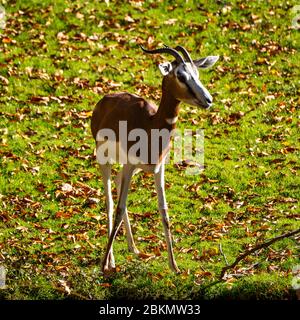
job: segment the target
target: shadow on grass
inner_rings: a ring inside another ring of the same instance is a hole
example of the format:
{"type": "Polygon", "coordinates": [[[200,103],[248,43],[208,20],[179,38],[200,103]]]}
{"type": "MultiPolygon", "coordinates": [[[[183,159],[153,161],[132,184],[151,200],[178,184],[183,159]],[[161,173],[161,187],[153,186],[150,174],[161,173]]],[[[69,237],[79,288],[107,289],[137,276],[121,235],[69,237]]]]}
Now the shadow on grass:
{"type": "Polygon", "coordinates": [[[101,277],[99,268],[82,268],[79,272],[70,273],[67,278],[63,281],[66,285],[61,285],[62,277],[56,274],[50,275],[27,275],[26,277],[14,277],[14,280],[8,280],[6,289],[0,289],[0,300],[59,300],[63,299],[82,300],[147,300],[260,300],[297,300],[296,293],[291,287],[289,279],[274,274],[260,274],[242,277],[229,282],[204,279],[201,285],[196,285],[193,273],[185,277],[172,274],[168,270],[164,273],[155,272],[143,264],[130,264],[126,267],[109,278],[101,277]]]}

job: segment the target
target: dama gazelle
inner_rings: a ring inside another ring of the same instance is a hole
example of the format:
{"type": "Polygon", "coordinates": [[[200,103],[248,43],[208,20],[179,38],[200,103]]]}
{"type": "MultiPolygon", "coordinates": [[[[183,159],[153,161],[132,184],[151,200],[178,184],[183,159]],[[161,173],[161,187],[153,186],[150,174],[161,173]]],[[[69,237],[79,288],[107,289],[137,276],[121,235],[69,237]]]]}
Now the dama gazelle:
{"type": "Polygon", "coordinates": [[[164,62],[158,66],[163,76],[162,85],[162,95],[159,108],[136,95],[128,93],[107,94],[98,103],[93,112],[91,123],[92,133],[96,143],[97,160],[100,164],[104,185],[108,218],[108,228],[109,238],[103,262],[102,269],[104,273],[113,270],[115,266],[113,251],[113,242],[123,219],[125,226],[129,250],[138,255],[140,254],[134,243],[126,206],[126,202],[131,178],[135,171],[141,169],[154,174],[155,185],[158,198],[158,205],[161,216],[165,234],[170,268],[178,274],[179,270],[174,258],[164,185],[164,161],[169,149],[171,134],[167,138],[167,142],[159,144],[158,153],[153,156],[153,141],[147,138],[146,157],[136,151],[135,158],[129,155],[133,142],[132,135],[136,138],[136,134],[129,135],[137,130],[141,130],[150,137],[152,130],[164,130],[170,133],[175,127],[179,111],[180,102],[206,109],[212,105],[212,97],[199,79],[198,68],[206,68],[211,66],[218,60],[218,56],[210,56],[196,60],[192,60],[188,52],[181,46],[177,46],[175,49],[167,47],[154,50],[141,49],[148,54],[169,54],[176,59],[172,62],[164,62]],[[117,176],[118,203],[113,223],[113,202],[111,190],[111,163],[121,162],[124,166],[117,176]],[[112,149],[117,152],[108,152],[107,148],[112,149]],[[120,124],[125,124],[125,129],[120,128],[120,124]]]}

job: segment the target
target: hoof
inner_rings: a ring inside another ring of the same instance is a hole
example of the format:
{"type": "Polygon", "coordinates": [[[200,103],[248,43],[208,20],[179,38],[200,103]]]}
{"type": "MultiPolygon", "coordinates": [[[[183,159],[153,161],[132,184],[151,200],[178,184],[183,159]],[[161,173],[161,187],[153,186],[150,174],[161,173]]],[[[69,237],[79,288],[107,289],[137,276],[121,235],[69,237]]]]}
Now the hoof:
{"type": "Polygon", "coordinates": [[[135,248],[132,250],[130,251],[137,256],[139,256],[141,252],[136,248],[135,248]]]}
{"type": "Polygon", "coordinates": [[[177,267],[177,268],[173,270],[177,275],[181,274],[181,270],[177,267]]]}
{"type": "Polygon", "coordinates": [[[173,266],[173,264],[171,265],[170,266],[171,269],[174,273],[179,274],[182,272],[180,270],[175,263],[173,266]]]}
{"type": "Polygon", "coordinates": [[[111,276],[116,273],[116,267],[114,266],[103,266],[102,269],[102,273],[105,278],[106,276],[106,278],[111,276]]]}
{"type": "Polygon", "coordinates": [[[138,256],[140,253],[140,252],[135,246],[133,247],[128,247],[129,252],[130,252],[138,256]]]}

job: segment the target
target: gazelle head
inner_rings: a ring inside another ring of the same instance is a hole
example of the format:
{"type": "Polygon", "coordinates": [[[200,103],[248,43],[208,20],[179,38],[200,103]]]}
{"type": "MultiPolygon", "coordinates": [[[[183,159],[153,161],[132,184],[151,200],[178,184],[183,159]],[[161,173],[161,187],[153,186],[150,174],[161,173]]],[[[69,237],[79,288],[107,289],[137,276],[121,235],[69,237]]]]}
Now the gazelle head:
{"type": "Polygon", "coordinates": [[[192,59],[186,49],[178,45],[175,49],[168,47],[152,50],[147,50],[141,47],[144,52],[152,54],[157,53],[167,53],[172,55],[175,59],[173,62],[166,62],[159,64],[159,68],[164,78],[163,83],[168,82],[168,90],[172,90],[172,93],[176,99],[191,105],[198,106],[207,109],[211,107],[212,103],[212,97],[199,78],[199,68],[205,69],[215,64],[219,57],[217,56],[208,56],[204,58],[193,60],[192,59]]]}

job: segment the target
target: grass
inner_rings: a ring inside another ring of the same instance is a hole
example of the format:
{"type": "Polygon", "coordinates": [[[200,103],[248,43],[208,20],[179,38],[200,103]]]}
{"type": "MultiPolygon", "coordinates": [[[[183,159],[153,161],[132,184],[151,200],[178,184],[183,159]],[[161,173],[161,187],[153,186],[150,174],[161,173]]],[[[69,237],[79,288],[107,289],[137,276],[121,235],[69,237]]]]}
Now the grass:
{"type": "Polygon", "coordinates": [[[230,263],[251,245],[299,227],[299,132],[300,120],[299,51],[300,31],[292,28],[292,9],[297,2],[234,1],[229,7],[225,2],[161,1],[130,2],[112,1],[108,5],[94,1],[32,1],[5,1],[6,28],[0,32],[0,133],[0,171],[0,264],[7,270],[6,285],[0,292],[1,299],[108,299],[112,298],[215,299],[295,299],[295,292],[292,288],[292,268],[299,263],[299,237],[284,239],[242,261],[223,282],[215,283],[225,262],[219,244],[230,263]],[[181,106],[179,128],[205,129],[205,171],[199,175],[189,177],[180,166],[169,164],[166,170],[167,191],[177,262],[183,272],[178,277],[169,271],[161,223],[158,215],[152,177],[142,174],[134,176],[128,203],[135,238],[140,249],[157,255],[148,261],[135,259],[127,250],[124,232],[120,233],[114,245],[118,271],[113,278],[105,279],[100,274],[100,263],[107,240],[105,201],[101,179],[93,154],[94,143],[89,128],[92,108],[105,93],[121,91],[134,92],[159,103],[161,78],[155,65],[164,58],[142,54],[138,46],[157,47],[164,43],[173,46],[180,44],[188,48],[194,58],[216,53],[221,57],[215,68],[201,73],[201,79],[214,97],[214,106],[209,113],[186,105],[181,106]],[[71,192],[63,191],[66,183],[72,186],[71,192]]]}

